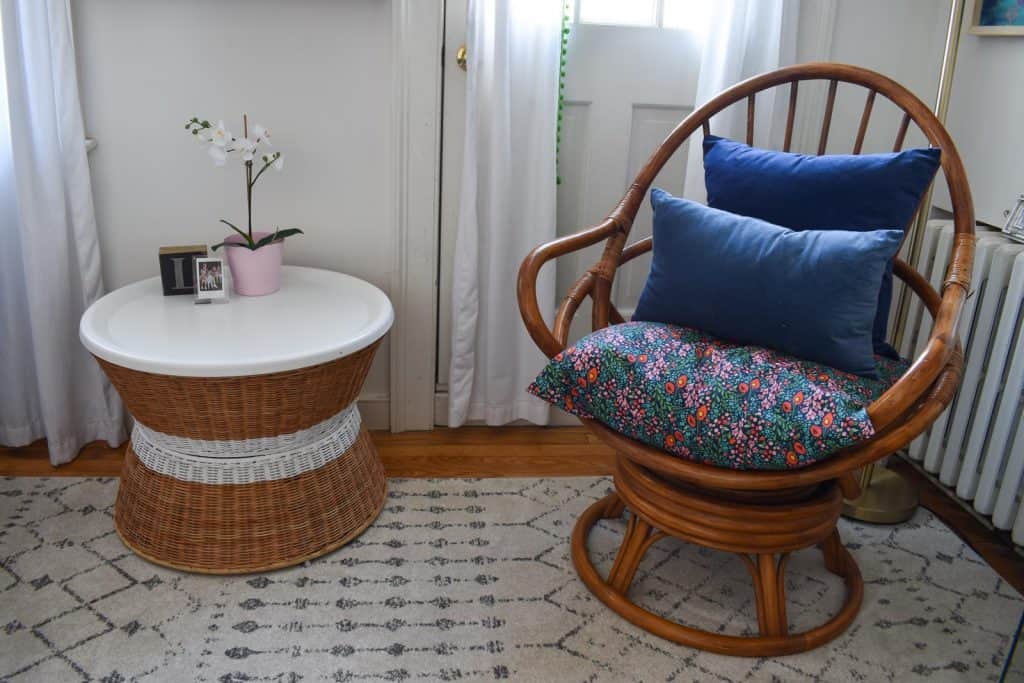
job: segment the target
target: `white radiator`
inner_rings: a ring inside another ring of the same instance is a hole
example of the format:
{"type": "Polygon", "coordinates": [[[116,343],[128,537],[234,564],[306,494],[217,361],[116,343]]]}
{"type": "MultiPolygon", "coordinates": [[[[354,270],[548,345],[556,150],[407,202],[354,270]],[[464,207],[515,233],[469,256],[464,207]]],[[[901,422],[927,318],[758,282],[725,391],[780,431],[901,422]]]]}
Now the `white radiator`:
{"type": "MultiPolygon", "coordinates": [[[[977,236],[971,295],[966,302],[960,332],[966,359],[963,382],[950,408],[941,414],[931,428],[910,445],[909,455],[983,515],[990,516],[995,528],[1012,531],[1013,542],[1024,546],[1024,505],[1020,505],[1024,472],[1024,420],[1022,414],[1024,387],[1024,330],[1022,308],[1024,301],[1024,244],[1014,243],[998,232],[983,232],[977,236]]],[[[926,228],[916,269],[939,291],[944,277],[953,239],[952,221],[930,221],[926,228]]],[[[899,351],[905,357],[914,357],[921,352],[932,327],[932,319],[915,296],[909,311],[899,351]]]]}

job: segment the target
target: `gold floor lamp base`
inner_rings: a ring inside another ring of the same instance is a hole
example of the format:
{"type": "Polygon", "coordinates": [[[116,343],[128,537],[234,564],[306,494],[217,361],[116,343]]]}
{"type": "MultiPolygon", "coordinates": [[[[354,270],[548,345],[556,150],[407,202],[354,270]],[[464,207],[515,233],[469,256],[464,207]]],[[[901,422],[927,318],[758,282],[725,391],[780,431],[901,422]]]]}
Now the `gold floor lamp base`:
{"type": "Polygon", "coordinates": [[[901,475],[883,466],[868,465],[862,472],[860,480],[862,493],[858,498],[844,501],[842,516],[865,522],[880,524],[895,524],[908,520],[918,508],[918,494],[914,485],[901,475]]]}

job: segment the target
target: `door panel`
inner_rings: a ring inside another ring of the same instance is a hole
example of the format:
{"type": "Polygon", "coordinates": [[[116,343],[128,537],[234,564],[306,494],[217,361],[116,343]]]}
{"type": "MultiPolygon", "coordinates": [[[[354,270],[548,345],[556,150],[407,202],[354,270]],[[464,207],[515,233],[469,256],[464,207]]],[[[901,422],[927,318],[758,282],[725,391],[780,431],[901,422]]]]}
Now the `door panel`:
{"type": "MultiPolygon", "coordinates": [[[[637,172],[671,130],[693,109],[701,47],[698,35],[687,31],[649,27],[576,24],[572,29],[566,57],[565,103],[559,159],[558,234],[570,234],[604,219],[621,198],[637,172]]],[[[649,269],[650,257],[643,257],[626,266],[617,276],[612,298],[627,318],[634,308],[649,269]]],[[[595,245],[558,262],[558,291],[562,293],[599,258],[603,245],[595,245]]],[[[658,185],[678,195],[682,192],[685,169],[685,148],[681,149],[658,176],[658,185]]],[[[590,331],[589,298],[577,315],[569,338],[576,339],[590,331]]],[[[645,203],[631,232],[631,241],[650,235],[650,209],[645,203]]]]}
{"type": "MultiPolygon", "coordinates": [[[[652,152],[666,138],[673,128],[693,110],[693,106],[634,106],[630,138],[630,148],[628,165],[630,181],[647,160],[652,152]]],[[[621,313],[626,317],[632,313],[644,285],[650,265],[650,256],[644,256],[625,265],[619,272],[616,279],[615,299],[621,313]]],[[[672,157],[658,176],[657,186],[677,196],[681,196],[683,191],[689,141],[672,157]]],[[[631,233],[631,242],[651,235],[652,213],[649,203],[645,202],[640,208],[631,233]]]]}

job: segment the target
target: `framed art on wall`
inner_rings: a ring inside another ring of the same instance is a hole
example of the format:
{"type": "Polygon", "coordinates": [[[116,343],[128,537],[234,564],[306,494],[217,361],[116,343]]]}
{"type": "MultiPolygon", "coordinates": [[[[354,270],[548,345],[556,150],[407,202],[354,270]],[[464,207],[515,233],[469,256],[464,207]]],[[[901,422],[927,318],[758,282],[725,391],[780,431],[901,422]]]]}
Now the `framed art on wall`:
{"type": "Polygon", "coordinates": [[[1024,36],[1024,0],[975,0],[973,19],[971,24],[970,33],[977,35],[992,36],[1006,36],[1011,35],[1024,36]]]}

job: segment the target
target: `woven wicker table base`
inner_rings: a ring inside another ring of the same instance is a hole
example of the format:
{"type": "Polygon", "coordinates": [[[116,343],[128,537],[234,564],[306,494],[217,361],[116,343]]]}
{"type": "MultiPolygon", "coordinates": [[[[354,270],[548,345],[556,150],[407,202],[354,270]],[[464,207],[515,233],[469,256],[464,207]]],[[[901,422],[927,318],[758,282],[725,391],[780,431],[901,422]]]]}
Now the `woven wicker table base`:
{"type": "Polygon", "coordinates": [[[386,295],[374,285],[345,274],[320,269],[286,266],[281,269],[281,290],[265,297],[239,297],[226,307],[202,307],[183,297],[164,296],[160,278],[150,278],[116,290],[92,304],[81,319],[80,336],[136,420],[124,464],[114,515],[117,532],[129,548],[152,562],[190,572],[230,574],[266,571],[297,564],[337,549],[360,534],[377,517],[384,503],[386,486],[382,464],[361,421],[357,400],[376,353],[393,321],[393,309],[386,295]]]}
{"type": "Polygon", "coordinates": [[[354,405],[379,341],[364,349],[334,361],[292,371],[252,376],[207,378],[155,375],[99,361],[138,422],[126,454],[115,510],[115,526],[126,546],[152,562],[185,571],[216,574],[236,574],[271,570],[293,565],[333,551],[359,535],[377,517],[384,503],[386,486],[382,463],[354,405]]]}
{"type": "Polygon", "coordinates": [[[385,499],[386,485],[382,464],[364,427],[352,447],[344,454],[320,468],[291,478],[245,484],[212,485],[175,479],[147,468],[128,446],[115,508],[115,526],[125,545],[151,562],[185,571],[216,574],[235,574],[272,570],[296,564],[333,551],[358,536],[378,515],[385,499]]]}

